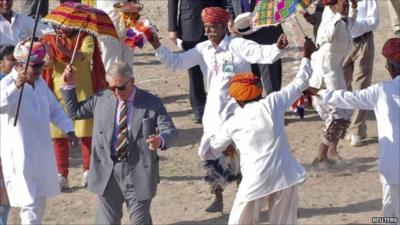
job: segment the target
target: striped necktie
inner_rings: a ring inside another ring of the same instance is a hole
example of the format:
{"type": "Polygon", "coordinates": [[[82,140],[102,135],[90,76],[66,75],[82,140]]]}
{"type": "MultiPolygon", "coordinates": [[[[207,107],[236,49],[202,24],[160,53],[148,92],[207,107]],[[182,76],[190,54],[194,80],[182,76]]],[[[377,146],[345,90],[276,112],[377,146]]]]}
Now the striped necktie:
{"type": "Polygon", "coordinates": [[[128,135],[127,116],[127,112],[128,110],[127,103],[128,102],[124,101],[120,108],[119,121],[118,119],[119,125],[119,131],[117,139],[118,140],[118,144],[116,150],[120,159],[126,159],[127,151],[126,152],[128,141],[128,135]]]}

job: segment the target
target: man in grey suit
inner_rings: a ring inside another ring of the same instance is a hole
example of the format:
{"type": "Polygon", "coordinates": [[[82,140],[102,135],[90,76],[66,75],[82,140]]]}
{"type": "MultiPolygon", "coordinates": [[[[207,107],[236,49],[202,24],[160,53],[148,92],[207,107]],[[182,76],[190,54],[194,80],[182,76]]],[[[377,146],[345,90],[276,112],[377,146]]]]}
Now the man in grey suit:
{"type": "Polygon", "coordinates": [[[152,224],[150,209],[151,200],[155,196],[157,185],[159,181],[159,157],[157,153],[157,149],[165,150],[173,144],[177,138],[177,131],[162,102],[159,98],[138,88],[134,84],[134,79],[132,70],[126,62],[117,62],[108,69],[106,77],[110,89],[101,91],[85,101],[77,102],[74,85],[74,73],[68,66],[64,73],[65,84],[62,92],[68,114],[73,119],[94,119],[91,161],[89,174],[88,189],[98,195],[98,204],[95,224],[120,224],[122,215],[122,204],[126,202],[131,223],[136,225],[152,224]]]}

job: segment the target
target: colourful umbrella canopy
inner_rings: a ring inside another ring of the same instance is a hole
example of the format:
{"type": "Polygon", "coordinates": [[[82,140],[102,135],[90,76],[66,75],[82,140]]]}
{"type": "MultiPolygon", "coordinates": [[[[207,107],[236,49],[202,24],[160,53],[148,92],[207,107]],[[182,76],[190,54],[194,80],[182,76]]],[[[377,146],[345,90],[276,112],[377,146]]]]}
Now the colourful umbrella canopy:
{"type": "Polygon", "coordinates": [[[88,6],[83,4],[71,2],[67,2],[53,9],[47,16],[43,18],[43,21],[58,26],[64,27],[69,29],[73,29],[80,30],[85,32],[90,33],[98,37],[104,36],[107,37],[119,38],[115,27],[112,21],[108,15],[104,11],[94,8],[88,6]]]}
{"type": "Polygon", "coordinates": [[[307,7],[311,4],[311,0],[262,0],[258,2],[258,3],[253,12],[253,27],[261,27],[281,24],[285,19],[294,14],[298,11],[307,7]]]}

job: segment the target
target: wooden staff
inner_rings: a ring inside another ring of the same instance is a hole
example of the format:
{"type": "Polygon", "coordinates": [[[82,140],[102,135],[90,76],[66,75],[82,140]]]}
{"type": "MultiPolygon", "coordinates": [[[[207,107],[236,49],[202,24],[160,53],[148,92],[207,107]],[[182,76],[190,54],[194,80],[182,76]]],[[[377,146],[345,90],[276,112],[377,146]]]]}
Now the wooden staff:
{"type": "MultiPolygon", "coordinates": [[[[26,73],[28,69],[29,61],[33,46],[33,43],[35,39],[35,35],[37,28],[39,17],[39,12],[42,1],[43,0],[39,0],[38,3],[36,10],[35,17],[35,22],[31,40],[28,56],[25,66],[24,71],[26,73]]],[[[16,111],[13,125],[16,126],[19,115],[20,107],[25,84],[21,86],[21,90],[19,96],[17,107],[16,111]]]]}

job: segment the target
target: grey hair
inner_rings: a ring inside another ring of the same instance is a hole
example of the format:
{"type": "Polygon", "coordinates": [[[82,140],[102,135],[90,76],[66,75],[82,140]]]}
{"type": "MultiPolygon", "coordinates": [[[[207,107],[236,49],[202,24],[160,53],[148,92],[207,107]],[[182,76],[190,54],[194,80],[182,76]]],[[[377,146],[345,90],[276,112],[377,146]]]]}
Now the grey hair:
{"type": "Polygon", "coordinates": [[[126,62],[122,61],[118,61],[110,66],[110,67],[107,71],[106,76],[109,77],[122,76],[126,79],[124,80],[130,80],[128,79],[134,78],[133,75],[133,71],[131,67],[126,62]]]}

